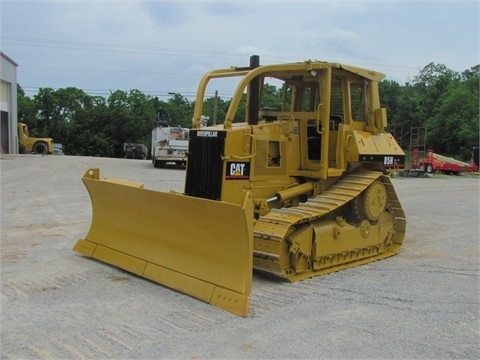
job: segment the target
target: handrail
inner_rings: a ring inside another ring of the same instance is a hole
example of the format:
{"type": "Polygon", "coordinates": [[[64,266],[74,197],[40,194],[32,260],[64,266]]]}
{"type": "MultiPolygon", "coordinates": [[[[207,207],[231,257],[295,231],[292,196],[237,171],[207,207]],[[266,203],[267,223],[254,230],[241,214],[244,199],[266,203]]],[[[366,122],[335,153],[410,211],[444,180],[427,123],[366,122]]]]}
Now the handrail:
{"type": "Polygon", "coordinates": [[[251,147],[252,149],[251,154],[244,156],[229,154],[231,155],[222,156],[222,160],[238,159],[241,160],[251,159],[251,158],[255,157],[256,153],[256,144],[255,137],[252,135],[254,134],[244,134],[245,137],[251,137],[252,141],[252,145],[251,147]]]}

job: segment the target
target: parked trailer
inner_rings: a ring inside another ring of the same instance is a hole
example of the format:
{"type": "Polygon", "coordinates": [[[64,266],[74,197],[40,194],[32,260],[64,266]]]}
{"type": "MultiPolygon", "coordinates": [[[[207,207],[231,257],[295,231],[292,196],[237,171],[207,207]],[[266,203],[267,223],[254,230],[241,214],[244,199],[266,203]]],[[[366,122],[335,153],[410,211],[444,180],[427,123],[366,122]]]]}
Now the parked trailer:
{"type": "MultiPolygon", "coordinates": [[[[465,172],[475,172],[479,170],[478,164],[473,160],[469,163],[462,162],[458,160],[437,154],[430,150],[429,150],[426,157],[420,160],[420,169],[425,171],[428,173],[441,172],[447,174],[457,174],[465,172]]],[[[475,159],[475,147],[473,153],[475,159]]],[[[477,154],[478,159],[478,148],[476,148],[477,154]]]]}

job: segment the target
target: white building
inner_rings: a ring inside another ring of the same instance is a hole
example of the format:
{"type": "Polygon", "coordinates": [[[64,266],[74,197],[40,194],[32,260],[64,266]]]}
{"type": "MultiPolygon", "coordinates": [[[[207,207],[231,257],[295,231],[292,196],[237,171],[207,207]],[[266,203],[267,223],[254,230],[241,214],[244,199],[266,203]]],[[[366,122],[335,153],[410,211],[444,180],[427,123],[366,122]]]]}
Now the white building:
{"type": "Polygon", "coordinates": [[[0,51],[1,64],[0,65],[0,148],[0,153],[14,154],[18,153],[17,120],[17,70],[18,64],[2,52],[0,51]]]}

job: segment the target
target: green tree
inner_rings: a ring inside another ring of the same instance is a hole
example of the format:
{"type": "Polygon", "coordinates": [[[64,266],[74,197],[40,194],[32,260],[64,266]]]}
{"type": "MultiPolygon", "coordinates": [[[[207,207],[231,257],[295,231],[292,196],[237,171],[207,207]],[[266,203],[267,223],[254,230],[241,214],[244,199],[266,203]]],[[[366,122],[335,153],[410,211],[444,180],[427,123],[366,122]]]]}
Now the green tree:
{"type": "Polygon", "coordinates": [[[456,156],[467,160],[470,156],[473,146],[478,146],[479,131],[478,127],[479,121],[478,111],[479,97],[479,65],[464,71],[461,75],[442,64],[430,63],[422,69],[412,81],[402,86],[385,80],[380,83],[380,91],[382,106],[387,107],[390,124],[404,129],[400,133],[407,135],[399,140],[403,148],[409,148],[409,128],[426,126],[427,132],[427,146],[433,149],[437,153],[456,156]]]}
{"type": "Polygon", "coordinates": [[[379,91],[381,95],[380,99],[381,101],[381,107],[386,108],[389,122],[391,124],[401,124],[403,121],[403,119],[398,117],[399,113],[399,99],[402,94],[402,86],[398,82],[389,80],[382,80],[379,84],[379,91]]]}
{"type": "MultiPolygon", "coordinates": [[[[247,110],[246,106],[247,102],[247,97],[246,93],[243,93],[237,109],[237,111],[234,116],[233,122],[237,123],[240,122],[245,122],[246,120],[247,115],[247,110]]],[[[227,104],[227,110],[230,105],[232,101],[228,101],[227,104]]]]}
{"type": "Polygon", "coordinates": [[[438,101],[447,90],[450,87],[458,83],[460,79],[460,75],[454,71],[441,64],[430,63],[422,69],[418,75],[414,77],[413,82],[421,100],[420,105],[420,116],[425,122],[435,116],[438,108],[438,101]]]}
{"type": "Polygon", "coordinates": [[[107,136],[106,131],[110,119],[108,107],[106,105],[106,100],[102,96],[91,97],[91,107],[86,108],[76,113],[73,121],[68,123],[68,139],[63,143],[67,154],[75,155],[102,156],[113,157],[115,154],[112,140],[107,136]]]}
{"type": "MultiPolygon", "coordinates": [[[[208,116],[209,118],[209,125],[213,125],[214,121],[215,105],[217,109],[216,114],[216,121],[215,119],[217,125],[223,123],[225,119],[228,108],[228,102],[217,96],[217,97],[213,96],[204,100],[203,107],[203,115],[208,116]]],[[[194,102],[193,106],[194,108],[195,104],[194,102]]]]}
{"type": "Polygon", "coordinates": [[[276,108],[280,110],[282,105],[282,96],[281,89],[278,89],[276,86],[266,83],[263,86],[263,88],[261,102],[260,106],[265,107],[276,108]]]}
{"type": "MultiPolygon", "coordinates": [[[[26,96],[22,88],[18,84],[17,99],[19,121],[26,122],[33,136],[53,137],[54,141],[63,143],[66,154],[79,155],[94,155],[123,157],[123,142],[143,143],[150,147],[151,130],[156,126],[158,111],[163,110],[168,113],[171,125],[190,127],[195,103],[179,94],[174,94],[167,102],[148,96],[137,90],[127,92],[118,90],[111,93],[109,97],[90,96],[80,89],[70,87],[62,89],[41,88],[32,100],[26,96]]],[[[387,108],[390,124],[406,128],[427,126],[427,145],[440,154],[455,155],[464,159],[469,159],[473,146],[479,146],[479,75],[480,65],[476,65],[460,74],[449,69],[443,64],[430,63],[415,76],[411,82],[401,85],[393,81],[383,80],[379,85],[382,106],[387,108]]],[[[217,109],[217,124],[224,121],[230,102],[219,98],[210,97],[204,100],[203,115],[208,115],[212,124],[215,102],[217,109]]],[[[270,84],[264,84],[260,103],[261,107],[281,107],[281,90],[270,84]]],[[[238,110],[234,117],[234,122],[245,121],[247,95],[243,94],[238,110]]],[[[400,141],[403,148],[409,148],[409,137],[407,136],[400,141]]]]}
{"type": "Polygon", "coordinates": [[[167,112],[169,116],[171,126],[179,126],[187,128],[191,128],[192,121],[193,117],[193,104],[189,102],[187,98],[176,92],[164,105],[164,107],[167,112]]]}
{"type": "Polygon", "coordinates": [[[458,80],[450,82],[437,99],[435,113],[427,120],[428,136],[428,140],[431,147],[437,152],[452,155],[456,155],[462,159],[467,160],[470,158],[473,146],[478,146],[479,140],[479,86],[478,65],[475,72],[475,68],[472,68],[470,72],[465,72],[462,77],[463,81],[458,80]]]}
{"type": "Polygon", "coordinates": [[[36,120],[37,110],[35,102],[30,98],[26,96],[24,91],[22,87],[17,83],[17,117],[19,122],[27,123],[30,132],[32,136],[37,135],[35,131],[36,125],[36,120]]]}
{"type": "Polygon", "coordinates": [[[115,157],[124,157],[123,145],[125,142],[142,143],[148,147],[150,145],[151,131],[156,125],[156,114],[158,102],[153,98],[144,94],[138,90],[132,90],[128,93],[124,91],[117,90],[110,95],[107,100],[108,114],[107,125],[106,123],[105,134],[110,140],[113,146],[115,157]]]}
{"type": "Polygon", "coordinates": [[[92,98],[80,89],[71,87],[57,90],[49,88],[41,88],[34,97],[34,101],[38,110],[35,122],[35,130],[39,135],[52,137],[54,141],[64,144],[64,151],[68,154],[73,154],[77,153],[82,155],[86,154],[83,152],[84,142],[80,143],[80,148],[73,146],[77,144],[76,138],[80,136],[79,131],[90,131],[83,123],[83,119],[96,114],[93,110],[95,105],[92,98]]]}

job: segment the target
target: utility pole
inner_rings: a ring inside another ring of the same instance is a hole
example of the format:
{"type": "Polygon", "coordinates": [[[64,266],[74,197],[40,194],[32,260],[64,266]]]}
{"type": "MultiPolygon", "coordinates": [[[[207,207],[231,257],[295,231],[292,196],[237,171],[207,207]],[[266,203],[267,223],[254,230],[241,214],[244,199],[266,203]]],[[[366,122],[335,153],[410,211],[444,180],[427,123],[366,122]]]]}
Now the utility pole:
{"type": "Polygon", "coordinates": [[[213,115],[213,125],[216,125],[217,114],[218,96],[218,90],[215,90],[214,104],[213,115]]]}

